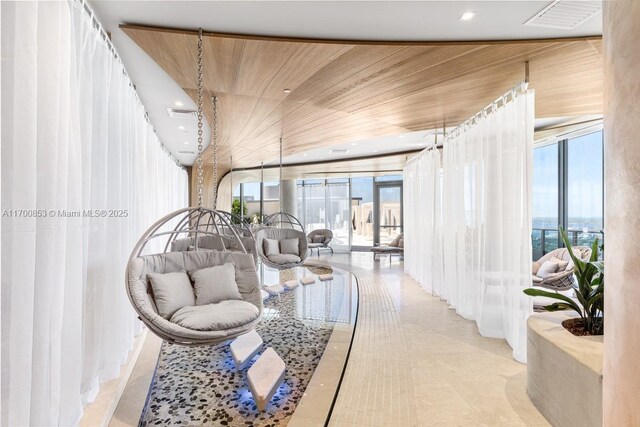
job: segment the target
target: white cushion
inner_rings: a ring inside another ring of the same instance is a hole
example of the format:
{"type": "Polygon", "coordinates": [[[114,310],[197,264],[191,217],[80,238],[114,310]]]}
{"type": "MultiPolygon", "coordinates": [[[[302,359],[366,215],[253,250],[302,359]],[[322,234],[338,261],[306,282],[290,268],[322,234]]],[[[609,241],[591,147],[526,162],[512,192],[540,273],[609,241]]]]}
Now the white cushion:
{"type": "Polygon", "coordinates": [[[557,262],[550,260],[549,261],[545,261],[540,267],[536,274],[539,277],[543,278],[543,279],[554,273],[558,271],[559,265],[557,262]]]}
{"type": "Polygon", "coordinates": [[[557,272],[564,271],[568,265],[569,263],[569,261],[565,261],[557,258],[555,257],[551,257],[550,261],[556,262],[558,265],[558,269],[556,270],[557,272]]]}
{"type": "Polygon", "coordinates": [[[280,253],[282,254],[299,255],[299,238],[292,238],[290,239],[284,239],[280,241],[280,253]]]}
{"type": "Polygon", "coordinates": [[[193,330],[204,331],[223,330],[238,327],[251,322],[259,316],[259,309],[254,305],[245,301],[230,300],[217,303],[198,306],[185,307],[179,310],[171,317],[170,321],[186,328],[193,330]]]}
{"type": "Polygon", "coordinates": [[[166,319],[168,319],[178,310],[186,306],[191,306],[195,305],[195,299],[194,292],[189,279],[185,271],[177,271],[164,274],[156,273],[150,273],[147,275],[150,281],[153,292],[154,300],[159,315],[166,319]]]}
{"type": "Polygon", "coordinates": [[[268,260],[276,264],[280,264],[281,265],[285,264],[298,263],[301,261],[301,258],[296,255],[286,254],[278,254],[276,255],[272,255],[268,257],[268,260]]]}
{"type": "Polygon", "coordinates": [[[190,275],[194,282],[195,296],[195,305],[199,306],[229,300],[242,300],[235,277],[235,269],[232,263],[226,263],[222,265],[210,267],[190,272],[190,275]]]}
{"type": "Polygon", "coordinates": [[[275,255],[280,254],[279,244],[278,240],[274,239],[264,239],[263,243],[264,251],[265,255],[268,257],[272,255],[275,255]]]}
{"type": "Polygon", "coordinates": [[[171,242],[171,251],[173,252],[190,250],[189,248],[192,243],[192,238],[188,237],[186,238],[177,239],[171,242]]]}

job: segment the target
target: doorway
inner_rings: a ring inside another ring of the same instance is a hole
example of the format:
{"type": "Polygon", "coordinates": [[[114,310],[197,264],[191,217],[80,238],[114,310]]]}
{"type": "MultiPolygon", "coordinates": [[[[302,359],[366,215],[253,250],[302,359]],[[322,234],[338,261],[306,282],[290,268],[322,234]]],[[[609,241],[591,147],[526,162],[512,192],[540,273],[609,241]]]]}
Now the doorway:
{"type": "Polygon", "coordinates": [[[384,245],[388,244],[399,234],[403,231],[403,185],[402,181],[388,181],[380,182],[376,181],[374,184],[374,207],[373,211],[374,245],[384,245]]]}

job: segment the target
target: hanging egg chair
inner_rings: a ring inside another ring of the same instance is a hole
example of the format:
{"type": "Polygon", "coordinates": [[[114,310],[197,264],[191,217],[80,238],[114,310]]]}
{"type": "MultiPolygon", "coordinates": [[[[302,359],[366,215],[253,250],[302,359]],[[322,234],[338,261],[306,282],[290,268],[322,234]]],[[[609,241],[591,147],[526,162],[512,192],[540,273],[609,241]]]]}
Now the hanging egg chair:
{"type": "MultiPolygon", "coordinates": [[[[255,234],[255,245],[258,255],[264,264],[275,269],[287,269],[302,265],[308,254],[308,244],[304,228],[298,219],[294,216],[288,213],[280,211],[265,217],[263,225],[255,234]]],[[[280,210],[282,205],[282,138],[280,138],[280,210]]]]}
{"type": "Polygon", "coordinates": [[[236,337],[254,329],[262,315],[262,300],[254,257],[243,247],[239,236],[234,233],[239,250],[233,251],[223,246],[218,250],[202,249],[197,246],[202,243],[209,245],[208,239],[215,241],[221,237],[216,228],[223,226],[230,227],[224,216],[212,209],[192,207],[176,211],[159,220],[142,235],[130,256],[126,271],[126,289],[130,300],[141,321],[155,334],[169,342],[184,345],[207,345],[216,344],[236,337]],[[199,282],[203,283],[204,289],[214,287],[224,298],[202,298],[198,291],[199,282]],[[194,243],[194,247],[181,251],[173,250],[184,238],[178,236],[184,236],[194,243]]]}
{"type": "Polygon", "coordinates": [[[300,221],[294,216],[288,213],[284,212],[276,212],[276,213],[266,216],[263,221],[264,226],[273,227],[284,228],[291,229],[299,231],[304,232],[304,228],[300,221]]]}
{"type": "Polygon", "coordinates": [[[254,239],[246,224],[236,223],[231,213],[215,210],[217,178],[217,118],[216,97],[212,99],[214,110],[212,136],[214,159],[214,209],[202,207],[202,192],[203,58],[202,29],[198,36],[198,206],[181,209],[167,215],[154,224],[142,235],[132,251],[126,269],[126,292],[139,318],[154,334],[169,342],[187,346],[219,344],[253,330],[261,318],[263,305],[256,265],[254,239]]]}

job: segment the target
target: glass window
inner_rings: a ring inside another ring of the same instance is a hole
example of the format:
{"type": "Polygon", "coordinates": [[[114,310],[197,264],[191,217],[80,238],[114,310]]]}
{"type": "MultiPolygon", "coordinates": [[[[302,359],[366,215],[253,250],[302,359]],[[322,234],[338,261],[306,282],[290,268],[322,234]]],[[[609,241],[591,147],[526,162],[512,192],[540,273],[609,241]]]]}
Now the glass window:
{"type": "Polygon", "coordinates": [[[389,244],[402,230],[402,220],[401,207],[402,187],[398,185],[396,186],[384,186],[378,187],[379,195],[379,243],[383,245],[389,244]]]}
{"type": "Polygon", "coordinates": [[[574,245],[590,245],[603,229],[603,133],[600,131],[568,140],[567,187],[567,229],[574,245]]]}
{"type": "Polygon", "coordinates": [[[255,182],[253,183],[247,183],[243,184],[243,205],[244,213],[243,215],[247,221],[252,222],[255,216],[260,214],[260,183],[255,182]]]}
{"type": "Polygon", "coordinates": [[[373,226],[374,219],[373,218],[373,196],[374,186],[372,177],[367,177],[363,178],[351,178],[351,201],[352,211],[351,216],[352,238],[351,246],[373,246],[374,231],[373,226]]]}
{"type": "Polygon", "coordinates": [[[550,145],[536,148],[534,152],[533,189],[533,228],[532,232],[533,258],[538,259],[544,254],[562,246],[558,231],[558,225],[562,225],[568,234],[573,246],[588,246],[598,237],[602,239],[603,219],[603,195],[604,191],[603,168],[603,131],[598,131],[578,137],[566,139],[550,145]],[[563,194],[562,201],[559,194],[563,194]]]}
{"type": "Polygon", "coordinates": [[[241,189],[243,185],[244,184],[239,184],[235,186],[233,193],[232,203],[232,207],[231,212],[236,215],[241,216],[242,216],[241,209],[241,204],[240,200],[241,196],[241,189]]]}
{"type": "Polygon", "coordinates": [[[272,182],[265,182],[263,188],[263,195],[264,199],[263,203],[264,215],[270,215],[280,211],[279,190],[279,181],[274,181],[272,182]]]}
{"type": "Polygon", "coordinates": [[[350,219],[349,192],[349,186],[348,182],[326,184],[326,228],[332,230],[334,236],[331,244],[334,248],[341,249],[349,249],[350,219]]]}
{"type": "Polygon", "coordinates": [[[325,194],[325,185],[304,185],[304,209],[303,213],[305,230],[309,232],[315,229],[322,229],[326,228],[325,223],[326,217],[325,194]]]}
{"type": "Polygon", "coordinates": [[[403,180],[403,176],[401,175],[388,175],[384,176],[380,176],[375,178],[376,183],[377,182],[394,181],[401,181],[403,180]]]}
{"type": "Polygon", "coordinates": [[[340,184],[338,183],[344,184],[348,184],[349,180],[348,178],[335,178],[333,179],[329,179],[326,181],[328,185],[329,184],[340,184]]]}
{"type": "Polygon", "coordinates": [[[558,247],[558,226],[559,222],[558,215],[559,188],[558,167],[558,143],[534,149],[533,182],[533,192],[532,196],[533,210],[532,232],[533,258],[537,260],[545,253],[558,247]]]}

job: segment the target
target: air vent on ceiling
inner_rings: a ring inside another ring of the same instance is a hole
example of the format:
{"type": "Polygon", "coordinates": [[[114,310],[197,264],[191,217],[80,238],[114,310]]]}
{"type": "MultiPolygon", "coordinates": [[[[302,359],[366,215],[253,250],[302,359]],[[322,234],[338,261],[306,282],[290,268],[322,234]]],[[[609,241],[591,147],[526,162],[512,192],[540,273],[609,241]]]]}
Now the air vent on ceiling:
{"type": "Polygon", "coordinates": [[[572,30],[587,21],[602,11],[602,1],[579,1],[557,0],[552,2],[526,22],[525,25],[532,26],[562,29],[572,30]]]}
{"type": "Polygon", "coordinates": [[[170,117],[173,118],[183,119],[196,120],[197,118],[197,110],[181,109],[171,108],[167,108],[167,112],[170,117]]]}
{"type": "Polygon", "coordinates": [[[330,152],[330,154],[347,154],[349,151],[349,149],[331,149],[330,152]]]}
{"type": "Polygon", "coordinates": [[[178,154],[196,154],[196,152],[192,151],[177,151],[178,154]]]}

